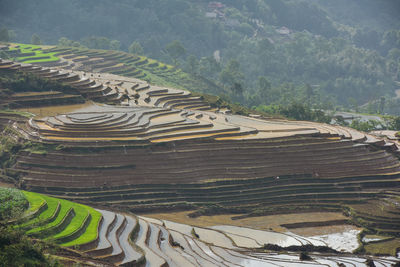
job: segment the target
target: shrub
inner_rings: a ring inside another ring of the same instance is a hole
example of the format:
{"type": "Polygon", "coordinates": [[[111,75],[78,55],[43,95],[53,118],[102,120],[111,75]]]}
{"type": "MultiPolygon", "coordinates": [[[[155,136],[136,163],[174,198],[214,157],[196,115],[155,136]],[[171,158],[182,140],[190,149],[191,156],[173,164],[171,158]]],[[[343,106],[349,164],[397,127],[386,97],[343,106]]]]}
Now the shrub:
{"type": "Polygon", "coordinates": [[[0,188],[0,221],[3,220],[7,220],[13,218],[19,217],[24,211],[28,206],[28,202],[24,196],[21,191],[15,189],[9,188],[0,188]]]}
{"type": "Polygon", "coordinates": [[[41,245],[37,243],[35,244],[25,236],[22,232],[0,226],[0,266],[29,266],[36,267],[59,266],[57,262],[50,262],[48,258],[44,254],[44,249],[41,245]]]}

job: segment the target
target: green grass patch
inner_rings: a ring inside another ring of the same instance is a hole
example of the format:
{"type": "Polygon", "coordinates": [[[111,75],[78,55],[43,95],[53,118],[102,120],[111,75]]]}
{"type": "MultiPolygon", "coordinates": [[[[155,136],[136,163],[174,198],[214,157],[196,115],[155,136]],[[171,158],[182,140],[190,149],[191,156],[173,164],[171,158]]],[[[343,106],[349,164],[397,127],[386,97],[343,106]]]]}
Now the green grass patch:
{"type": "Polygon", "coordinates": [[[364,245],[365,252],[369,254],[378,255],[387,255],[396,256],[397,251],[400,247],[400,238],[396,238],[396,239],[374,243],[364,245]]]}

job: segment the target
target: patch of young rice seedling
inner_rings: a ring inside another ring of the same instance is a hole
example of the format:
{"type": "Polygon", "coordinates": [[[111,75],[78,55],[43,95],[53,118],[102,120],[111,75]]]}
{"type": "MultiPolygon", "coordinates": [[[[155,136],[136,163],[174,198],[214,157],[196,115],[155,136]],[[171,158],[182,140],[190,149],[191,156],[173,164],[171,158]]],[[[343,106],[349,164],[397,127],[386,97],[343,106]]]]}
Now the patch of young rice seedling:
{"type": "Polygon", "coordinates": [[[35,193],[31,192],[23,191],[23,193],[28,201],[29,201],[29,209],[25,212],[28,214],[30,214],[38,211],[39,208],[44,205],[46,201],[45,200],[42,195],[35,193]]]}
{"type": "Polygon", "coordinates": [[[91,215],[91,219],[90,223],[86,229],[86,231],[76,239],[72,241],[65,243],[60,245],[68,247],[72,246],[76,246],[84,244],[93,241],[97,238],[98,234],[98,229],[101,217],[102,217],[101,213],[97,211],[90,207],[86,207],[88,211],[89,211],[91,215]]]}
{"type": "Polygon", "coordinates": [[[61,208],[59,213],[56,219],[52,222],[48,224],[34,228],[28,231],[27,234],[33,234],[46,233],[44,232],[49,231],[53,228],[61,223],[68,212],[74,205],[72,202],[60,199],[61,208]]]}
{"type": "Polygon", "coordinates": [[[87,207],[80,204],[72,203],[75,214],[75,215],[71,221],[66,228],[62,231],[48,238],[55,239],[57,239],[65,237],[73,233],[77,230],[79,229],[86,219],[89,214],[87,207]]]}
{"type": "Polygon", "coordinates": [[[40,225],[54,217],[58,209],[59,203],[57,199],[43,195],[42,196],[45,200],[47,203],[47,209],[41,213],[38,217],[32,219],[27,222],[17,226],[19,228],[26,228],[30,227],[31,228],[40,225]]]}

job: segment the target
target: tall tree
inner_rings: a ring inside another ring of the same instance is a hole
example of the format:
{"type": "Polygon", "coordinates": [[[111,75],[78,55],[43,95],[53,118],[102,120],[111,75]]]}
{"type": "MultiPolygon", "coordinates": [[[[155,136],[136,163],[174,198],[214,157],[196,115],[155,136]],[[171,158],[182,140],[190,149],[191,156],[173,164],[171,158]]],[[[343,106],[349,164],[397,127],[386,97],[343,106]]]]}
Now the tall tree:
{"type": "Polygon", "coordinates": [[[129,53],[141,55],[145,54],[144,53],[143,47],[141,45],[138,41],[134,41],[129,47],[128,49],[129,53]]]}
{"type": "Polygon", "coordinates": [[[185,55],[186,51],[186,50],[179,40],[175,40],[167,45],[165,49],[166,51],[173,61],[174,65],[178,65],[178,59],[185,55]]]}
{"type": "Polygon", "coordinates": [[[113,50],[120,50],[121,43],[119,42],[121,41],[116,40],[112,40],[110,43],[110,49],[113,50]]]}
{"type": "Polygon", "coordinates": [[[271,88],[271,84],[269,80],[264,76],[260,76],[258,80],[258,94],[260,97],[259,101],[263,104],[267,103],[269,98],[270,98],[271,88]]]}
{"type": "Polygon", "coordinates": [[[10,38],[9,37],[9,32],[7,28],[3,27],[0,30],[0,41],[7,42],[8,42],[10,38]]]}
{"type": "Polygon", "coordinates": [[[193,74],[197,74],[198,69],[199,65],[199,63],[197,59],[194,55],[191,55],[187,57],[186,64],[186,68],[188,72],[193,74]]]}
{"type": "Polygon", "coordinates": [[[33,34],[31,39],[31,43],[35,45],[41,45],[42,43],[41,39],[40,38],[37,34],[33,34]]]}
{"type": "Polygon", "coordinates": [[[220,75],[220,81],[224,84],[229,86],[233,86],[235,82],[236,83],[242,83],[244,79],[244,76],[240,69],[240,64],[237,60],[233,59],[231,59],[221,72],[220,75]]]}

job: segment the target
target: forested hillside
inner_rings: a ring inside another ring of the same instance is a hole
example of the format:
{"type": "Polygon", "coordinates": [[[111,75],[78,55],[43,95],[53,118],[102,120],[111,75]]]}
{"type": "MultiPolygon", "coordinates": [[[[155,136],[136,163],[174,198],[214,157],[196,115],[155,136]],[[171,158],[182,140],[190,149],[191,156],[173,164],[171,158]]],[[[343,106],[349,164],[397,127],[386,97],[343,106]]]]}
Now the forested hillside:
{"type": "Polygon", "coordinates": [[[331,109],[339,107],[373,113],[400,114],[400,105],[395,93],[400,86],[400,6],[397,0],[373,1],[350,0],[336,1],[269,0],[225,1],[216,2],[188,0],[159,1],[151,0],[146,1],[76,0],[33,0],[1,0],[0,5],[0,39],[5,41],[31,42],[67,46],[85,46],[91,48],[121,50],[144,55],[175,65],[192,74],[204,77],[216,83],[220,87],[204,88],[204,92],[220,95],[251,107],[256,106],[262,109],[268,109],[267,105],[285,105],[296,102],[318,108],[331,109]]]}

